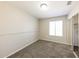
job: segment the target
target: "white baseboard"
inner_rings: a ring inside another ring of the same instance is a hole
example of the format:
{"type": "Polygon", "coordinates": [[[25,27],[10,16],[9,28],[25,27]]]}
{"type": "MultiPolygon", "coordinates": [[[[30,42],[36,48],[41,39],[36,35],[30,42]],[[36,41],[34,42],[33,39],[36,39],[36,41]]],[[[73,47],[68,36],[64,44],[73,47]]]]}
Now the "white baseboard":
{"type": "Polygon", "coordinates": [[[40,39],[40,40],[51,41],[49,42],[54,42],[62,44],[69,45],[71,46],[71,44],[70,44],[59,42],[54,41],[46,39],[40,39]]]}
{"type": "Polygon", "coordinates": [[[73,55],[74,54],[76,58],[78,58],[77,54],[73,51],[73,55]]]}
{"type": "Polygon", "coordinates": [[[19,51],[32,44],[37,41],[39,40],[35,40],[33,41],[32,41],[28,44],[24,46],[19,49],[18,49],[10,54],[4,57],[5,58],[7,58],[12,55],[19,51]]]}

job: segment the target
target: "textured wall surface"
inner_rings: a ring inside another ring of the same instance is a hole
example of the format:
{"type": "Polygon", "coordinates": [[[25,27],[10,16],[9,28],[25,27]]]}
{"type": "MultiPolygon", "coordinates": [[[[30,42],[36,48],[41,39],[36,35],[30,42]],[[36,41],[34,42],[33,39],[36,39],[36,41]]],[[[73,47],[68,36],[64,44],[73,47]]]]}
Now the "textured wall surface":
{"type": "Polygon", "coordinates": [[[40,39],[45,40],[51,41],[55,42],[62,43],[70,45],[72,44],[71,36],[70,35],[71,31],[70,27],[71,29],[71,23],[70,25],[71,21],[69,20],[68,20],[66,16],[62,16],[60,17],[55,17],[50,19],[46,19],[40,20],[40,39]],[[58,36],[50,36],[49,33],[49,22],[52,21],[57,21],[58,20],[62,20],[63,22],[63,36],[62,37],[58,36]]]}
{"type": "Polygon", "coordinates": [[[5,57],[13,53],[17,50],[23,48],[21,47],[27,46],[32,43],[38,40],[38,20],[35,18],[29,15],[25,12],[12,6],[8,5],[5,3],[0,2],[0,57],[5,57]]]}

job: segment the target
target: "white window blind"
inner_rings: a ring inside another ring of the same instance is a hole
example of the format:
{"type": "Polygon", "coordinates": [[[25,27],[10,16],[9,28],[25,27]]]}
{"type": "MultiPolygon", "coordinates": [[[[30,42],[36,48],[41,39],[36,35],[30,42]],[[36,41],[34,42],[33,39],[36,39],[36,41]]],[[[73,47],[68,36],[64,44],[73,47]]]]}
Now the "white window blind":
{"type": "Polygon", "coordinates": [[[63,36],[63,21],[53,21],[49,22],[49,35],[56,36],[63,36]]]}

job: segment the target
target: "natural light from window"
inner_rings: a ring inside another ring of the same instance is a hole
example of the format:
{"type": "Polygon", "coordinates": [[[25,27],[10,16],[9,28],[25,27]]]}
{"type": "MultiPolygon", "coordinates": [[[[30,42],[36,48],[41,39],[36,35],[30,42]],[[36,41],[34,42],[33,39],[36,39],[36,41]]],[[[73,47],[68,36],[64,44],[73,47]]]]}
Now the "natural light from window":
{"type": "Polygon", "coordinates": [[[50,21],[49,24],[49,35],[52,36],[63,36],[63,21],[59,20],[61,21],[50,21]]]}

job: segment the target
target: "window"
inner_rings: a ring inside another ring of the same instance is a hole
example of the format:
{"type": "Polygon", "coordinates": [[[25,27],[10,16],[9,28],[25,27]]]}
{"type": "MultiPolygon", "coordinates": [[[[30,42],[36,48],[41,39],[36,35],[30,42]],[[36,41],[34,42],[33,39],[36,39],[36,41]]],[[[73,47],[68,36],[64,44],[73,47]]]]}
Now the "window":
{"type": "Polygon", "coordinates": [[[63,36],[63,21],[53,21],[49,22],[49,35],[56,36],[63,36]]]}

